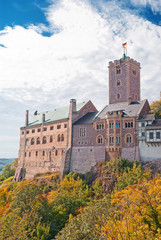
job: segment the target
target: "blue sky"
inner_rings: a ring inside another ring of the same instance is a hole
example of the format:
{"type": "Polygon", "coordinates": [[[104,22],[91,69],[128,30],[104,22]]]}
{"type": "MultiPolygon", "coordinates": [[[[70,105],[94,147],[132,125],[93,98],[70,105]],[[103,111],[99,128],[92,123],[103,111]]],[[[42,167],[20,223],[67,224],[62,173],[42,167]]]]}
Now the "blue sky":
{"type": "Polygon", "coordinates": [[[31,116],[35,110],[41,111],[53,109],[69,104],[69,98],[75,98],[79,101],[82,101],[91,99],[98,109],[101,109],[104,105],[108,104],[108,70],[107,66],[109,61],[121,58],[122,54],[122,43],[127,41],[128,45],[128,55],[141,63],[141,93],[142,99],[148,98],[150,102],[159,99],[161,80],[161,66],[160,62],[161,54],[161,1],[155,0],[123,0],[108,1],[104,0],[100,1],[88,0],[26,0],[0,0],[0,130],[1,134],[0,143],[0,157],[17,157],[19,145],[19,128],[24,125],[25,117],[25,110],[28,109],[31,116]]]}

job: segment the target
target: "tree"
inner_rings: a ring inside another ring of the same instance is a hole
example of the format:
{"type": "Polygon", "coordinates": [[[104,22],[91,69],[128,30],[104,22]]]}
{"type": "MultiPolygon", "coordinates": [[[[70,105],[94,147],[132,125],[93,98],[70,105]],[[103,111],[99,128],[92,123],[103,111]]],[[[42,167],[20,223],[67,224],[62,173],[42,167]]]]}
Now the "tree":
{"type": "Polygon", "coordinates": [[[154,115],[158,118],[161,118],[161,98],[160,100],[152,102],[151,107],[151,113],[156,114],[154,115]]]}

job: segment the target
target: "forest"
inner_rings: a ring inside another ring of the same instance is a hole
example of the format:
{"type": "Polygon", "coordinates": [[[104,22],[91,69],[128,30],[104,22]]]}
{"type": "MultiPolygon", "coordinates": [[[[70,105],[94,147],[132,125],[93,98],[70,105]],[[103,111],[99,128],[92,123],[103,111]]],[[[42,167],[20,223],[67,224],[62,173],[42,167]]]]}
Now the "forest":
{"type": "Polygon", "coordinates": [[[113,159],[108,162],[100,162],[89,172],[84,175],[76,172],[65,174],[61,179],[58,173],[47,172],[43,174],[37,174],[33,179],[21,181],[17,183],[12,181],[17,163],[17,159],[11,164],[5,166],[0,177],[0,239],[15,240],[48,240],[52,239],[63,240],[79,240],[83,239],[87,240],[117,239],[124,240],[161,239],[161,177],[159,173],[152,173],[151,170],[140,165],[136,161],[132,163],[122,158],[113,159]]]}

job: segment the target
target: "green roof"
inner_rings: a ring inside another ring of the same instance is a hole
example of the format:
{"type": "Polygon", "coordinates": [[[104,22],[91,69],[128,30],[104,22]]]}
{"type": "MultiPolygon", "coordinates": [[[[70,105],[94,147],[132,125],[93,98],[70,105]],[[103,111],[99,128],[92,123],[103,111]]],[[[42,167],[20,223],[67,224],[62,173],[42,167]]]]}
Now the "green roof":
{"type": "MultiPolygon", "coordinates": [[[[35,115],[30,119],[29,120],[28,126],[36,125],[38,124],[42,124],[42,115],[45,114],[45,123],[48,122],[50,122],[60,120],[67,119],[69,114],[69,106],[65,106],[67,107],[64,107],[48,111],[40,113],[39,113],[36,115],[35,115]]],[[[77,112],[88,102],[86,101],[85,101],[81,103],[77,103],[76,106],[76,110],[77,112]]]]}

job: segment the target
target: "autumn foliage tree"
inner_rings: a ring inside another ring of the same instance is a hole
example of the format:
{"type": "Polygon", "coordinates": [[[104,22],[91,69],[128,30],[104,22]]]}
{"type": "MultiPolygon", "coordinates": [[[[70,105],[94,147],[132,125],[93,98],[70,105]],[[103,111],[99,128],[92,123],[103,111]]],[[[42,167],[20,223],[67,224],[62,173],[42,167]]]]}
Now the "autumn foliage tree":
{"type": "Polygon", "coordinates": [[[152,102],[151,107],[151,113],[154,113],[157,118],[161,118],[161,98],[160,100],[152,102]]]}

